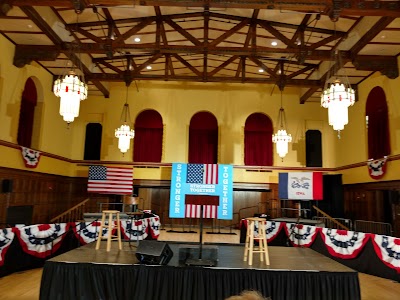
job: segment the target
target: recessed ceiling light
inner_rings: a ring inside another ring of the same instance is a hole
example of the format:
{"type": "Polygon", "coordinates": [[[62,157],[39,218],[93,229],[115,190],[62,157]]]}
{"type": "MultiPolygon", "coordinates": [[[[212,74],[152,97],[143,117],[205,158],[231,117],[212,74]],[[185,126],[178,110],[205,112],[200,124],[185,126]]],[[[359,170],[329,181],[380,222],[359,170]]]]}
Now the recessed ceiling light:
{"type": "Polygon", "coordinates": [[[274,41],[272,42],[271,43],[272,46],[277,46],[279,44],[275,41],[274,41]]]}
{"type": "Polygon", "coordinates": [[[33,28],[33,25],[29,24],[26,26],[29,28],[33,28]]]}
{"type": "Polygon", "coordinates": [[[138,37],[137,37],[133,40],[137,43],[141,41],[142,40],[138,37]]]}
{"type": "Polygon", "coordinates": [[[263,73],[265,71],[263,69],[259,69],[258,72],[263,73]]]}
{"type": "Polygon", "coordinates": [[[151,66],[147,66],[146,69],[151,70],[153,68],[151,66]]]}
{"type": "Polygon", "coordinates": [[[381,39],[385,39],[387,37],[385,35],[381,35],[381,39]]]}

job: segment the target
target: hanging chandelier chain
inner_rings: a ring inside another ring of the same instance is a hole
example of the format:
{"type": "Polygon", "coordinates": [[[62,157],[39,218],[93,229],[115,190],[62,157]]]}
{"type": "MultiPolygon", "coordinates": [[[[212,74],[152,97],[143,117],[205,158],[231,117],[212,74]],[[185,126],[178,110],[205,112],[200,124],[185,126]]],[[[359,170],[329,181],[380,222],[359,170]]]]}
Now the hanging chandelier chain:
{"type": "Polygon", "coordinates": [[[126,124],[131,123],[129,110],[128,97],[129,88],[130,87],[126,86],[126,100],[124,105],[123,108],[121,115],[121,121],[125,122],[123,123],[126,124]]]}

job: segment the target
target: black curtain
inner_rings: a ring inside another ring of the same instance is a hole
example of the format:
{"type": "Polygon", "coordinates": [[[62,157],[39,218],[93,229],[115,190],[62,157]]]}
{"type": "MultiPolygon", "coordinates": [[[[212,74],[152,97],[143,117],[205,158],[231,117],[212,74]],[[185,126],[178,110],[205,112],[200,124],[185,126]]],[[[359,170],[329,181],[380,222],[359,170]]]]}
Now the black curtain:
{"type": "Polygon", "coordinates": [[[248,269],[225,269],[190,267],[153,266],[137,265],[111,265],[83,263],[78,264],[47,261],[43,273],[40,294],[40,300],[68,300],[72,299],[89,300],[96,299],[119,300],[124,299],[159,300],[222,300],[232,295],[238,294],[244,290],[259,290],[265,297],[269,296],[275,300],[314,299],[325,300],[355,300],[360,299],[360,292],[357,272],[339,272],[331,273],[327,272],[285,271],[271,271],[248,269]]]}

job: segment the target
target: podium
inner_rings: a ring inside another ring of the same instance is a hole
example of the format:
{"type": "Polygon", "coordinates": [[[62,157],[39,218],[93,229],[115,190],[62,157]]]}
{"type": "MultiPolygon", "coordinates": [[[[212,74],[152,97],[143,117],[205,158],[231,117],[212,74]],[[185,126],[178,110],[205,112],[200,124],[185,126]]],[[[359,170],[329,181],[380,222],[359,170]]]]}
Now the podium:
{"type": "Polygon", "coordinates": [[[216,266],[218,258],[218,250],[215,246],[209,247],[205,246],[203,250],[203,233],[204,205],[208,205],[219,206],[219,196],[199,195],[186,195],[185,202],[186,205],[200,205],[200,209],[199,238],[198,252],[197,249],[193,249],[193,246],[186,247],[186,249],[180,249],[180,257],[182,256],[181,253],[188,253],[187,260],[186,258],[185,264],[189,266],[216,266]],[[207,255],[204,255],[203,251],[207,251],[207,255]]]}

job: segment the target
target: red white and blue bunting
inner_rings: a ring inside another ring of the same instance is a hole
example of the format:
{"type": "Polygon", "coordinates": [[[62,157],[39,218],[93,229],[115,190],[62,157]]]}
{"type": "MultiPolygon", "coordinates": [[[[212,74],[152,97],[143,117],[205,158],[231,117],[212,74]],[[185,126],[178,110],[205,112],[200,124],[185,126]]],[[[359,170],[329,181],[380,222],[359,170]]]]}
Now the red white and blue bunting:
{"type": "Polygon", "coordinates": [[[363,249],[369,238],[370,234],[358,232],[326,228],[322,228],[321,232],[321,236],[326,246],[328,251],[332,256],[337,257],[344,259],[351,259],[357,257],[361,250],[363,249]]]}
{"type": "Polygon", "coordinates": [[[20,228],[16,228],[15,232],[17,236],[24,251],[29,254],[39,258],[45,258],[49,256],[58,250],[61,244],[60,242],[64,239],[68,227],[66,223],[61,223],[57,224],[44,224],[28,226],[20,228]]]}
{"type": "MultiPolygon", "coordinates": [[[[93,221],[95,222],[76,222],[73,227],[73,230],[75,235],[78,239],[82,245],[84,245],[93,242],[97,240],[98,233],[100,228],[101,222],[97,221],[93,221]]],[[[103,232],[103,236],[107,236],[108,234],[108,229],[104,227],[103,232]]]]}
{"type": "Polygon", "coordinates": [[[367,164],[370,177],[376,180],[380,179],[385,175],[387,166],[386,165],[387,160],[387,156],[383,157],[384,158],[373,160],[368,160],[367,164]]]}
{"type": "Polygon", "coordinates": [[[13,228],[7,228],[5,229],[1,229],[0,232],[0,265],[1,267],[4,263],[4,258],[8,249],[10,246],[14,238],[14,233],[12,229],[13,228]]]}
{"type": "MultiPolygon", "coordinates": [[[[161,224],[159,218],[160,217],[152,217],[150,218],[136,220],[130,221],[132,220],[121,220],[120,224],[122,239],[134,241],[146,239],[148,237],[149,233],[153,239],[157,239],[159,237],[161,224]]],[[[75,235],[83,245],[96,241],[98,236],[101,223],[100,221],[95,221],[91,222],[78,222],[74,223],[73,229],[75,235]]],[[[107,237],[109,233],[108,228],[104,227],[103,230],[103,237],[107,237]]],[[[115,236],[116,226],[111,233],[115,236]]],[[[116,225],[116,221],[114,221],[114,225],[116,225]]]]}
{"type": "Polygon", "coordinates": [[[313,226],[300,224],[286,223],[285,230],[289,240],[293,246],[298,247],[310,247],[314,241],[318,232],[321,228],[313,226]]]}
{"type": "Polygon", "coordinates": [[[148,229],[149,223],[148,219],[141,219],[139,220],[133,220],[133,223],[131,220],[127,220],[123,222],[121,222],[121,231],[123,238],[123,239],[132,241],[143,240],[147,238],[148,234],[148,229]]]}
{"type": "Polygon", "coordinates": [[[29,168],[36,168],[39,162],[41,156],[41,152],[25,147],[21,146],[21,151],[22,157],[24,161],[25,166],[29,168]]]}
{"type": "Polygon", "coordinates": [[[160,218],[158,217],[151,217],[150,220],[150,233],[153,239],[158,239],[158,238],[160,234],[160,229],[161,225],[160,218]]]}
{"type": "Polygon", "coordinates": [[[395,269],[400,274],[400,238],[395,238],[395,237],[379,235],[374,235],[373,239],[373,243],[375,251],[377,255],[385,264],[391,268],[395,269]]]}
{"type": "MultiPolygon", "coordinates": [[[[314,241],[319,231],[330,254],[334,257],[345,259],[356,258],[364,248],[369,239],[372,241],[377,257],[389,267],[400,273],[400,238],[372,234],[316,227],[307,225],[279,222],[267,221],[266,230],[268,242],[271,242],[281,231],[284,226],[285,232],[293,246],[310,247],[314,241]]],[[[46,258],[53,254],[59,249],[69,227],[72,226],[76,237],[84,244],[94,242],[97,238],[101,222],[82,222],[72,223],[32,225],[28,227],[0,229],[0,267],[4,264],[5,255],[16,235],[20,244],[25,252],[33,256],[40,258],[46,258]]],[[[121,230],[125,239],[133,241],[144,239],[150,235],[154,239],[158,238],[161,226],[159,216],[133,221],[127,220],[121,220],[121,230]]],[[[107,236],[107,230],[105,227],[103,235],[107,236]]],[[[258,227],[254,229],[258,232],[258,227]]]]}

